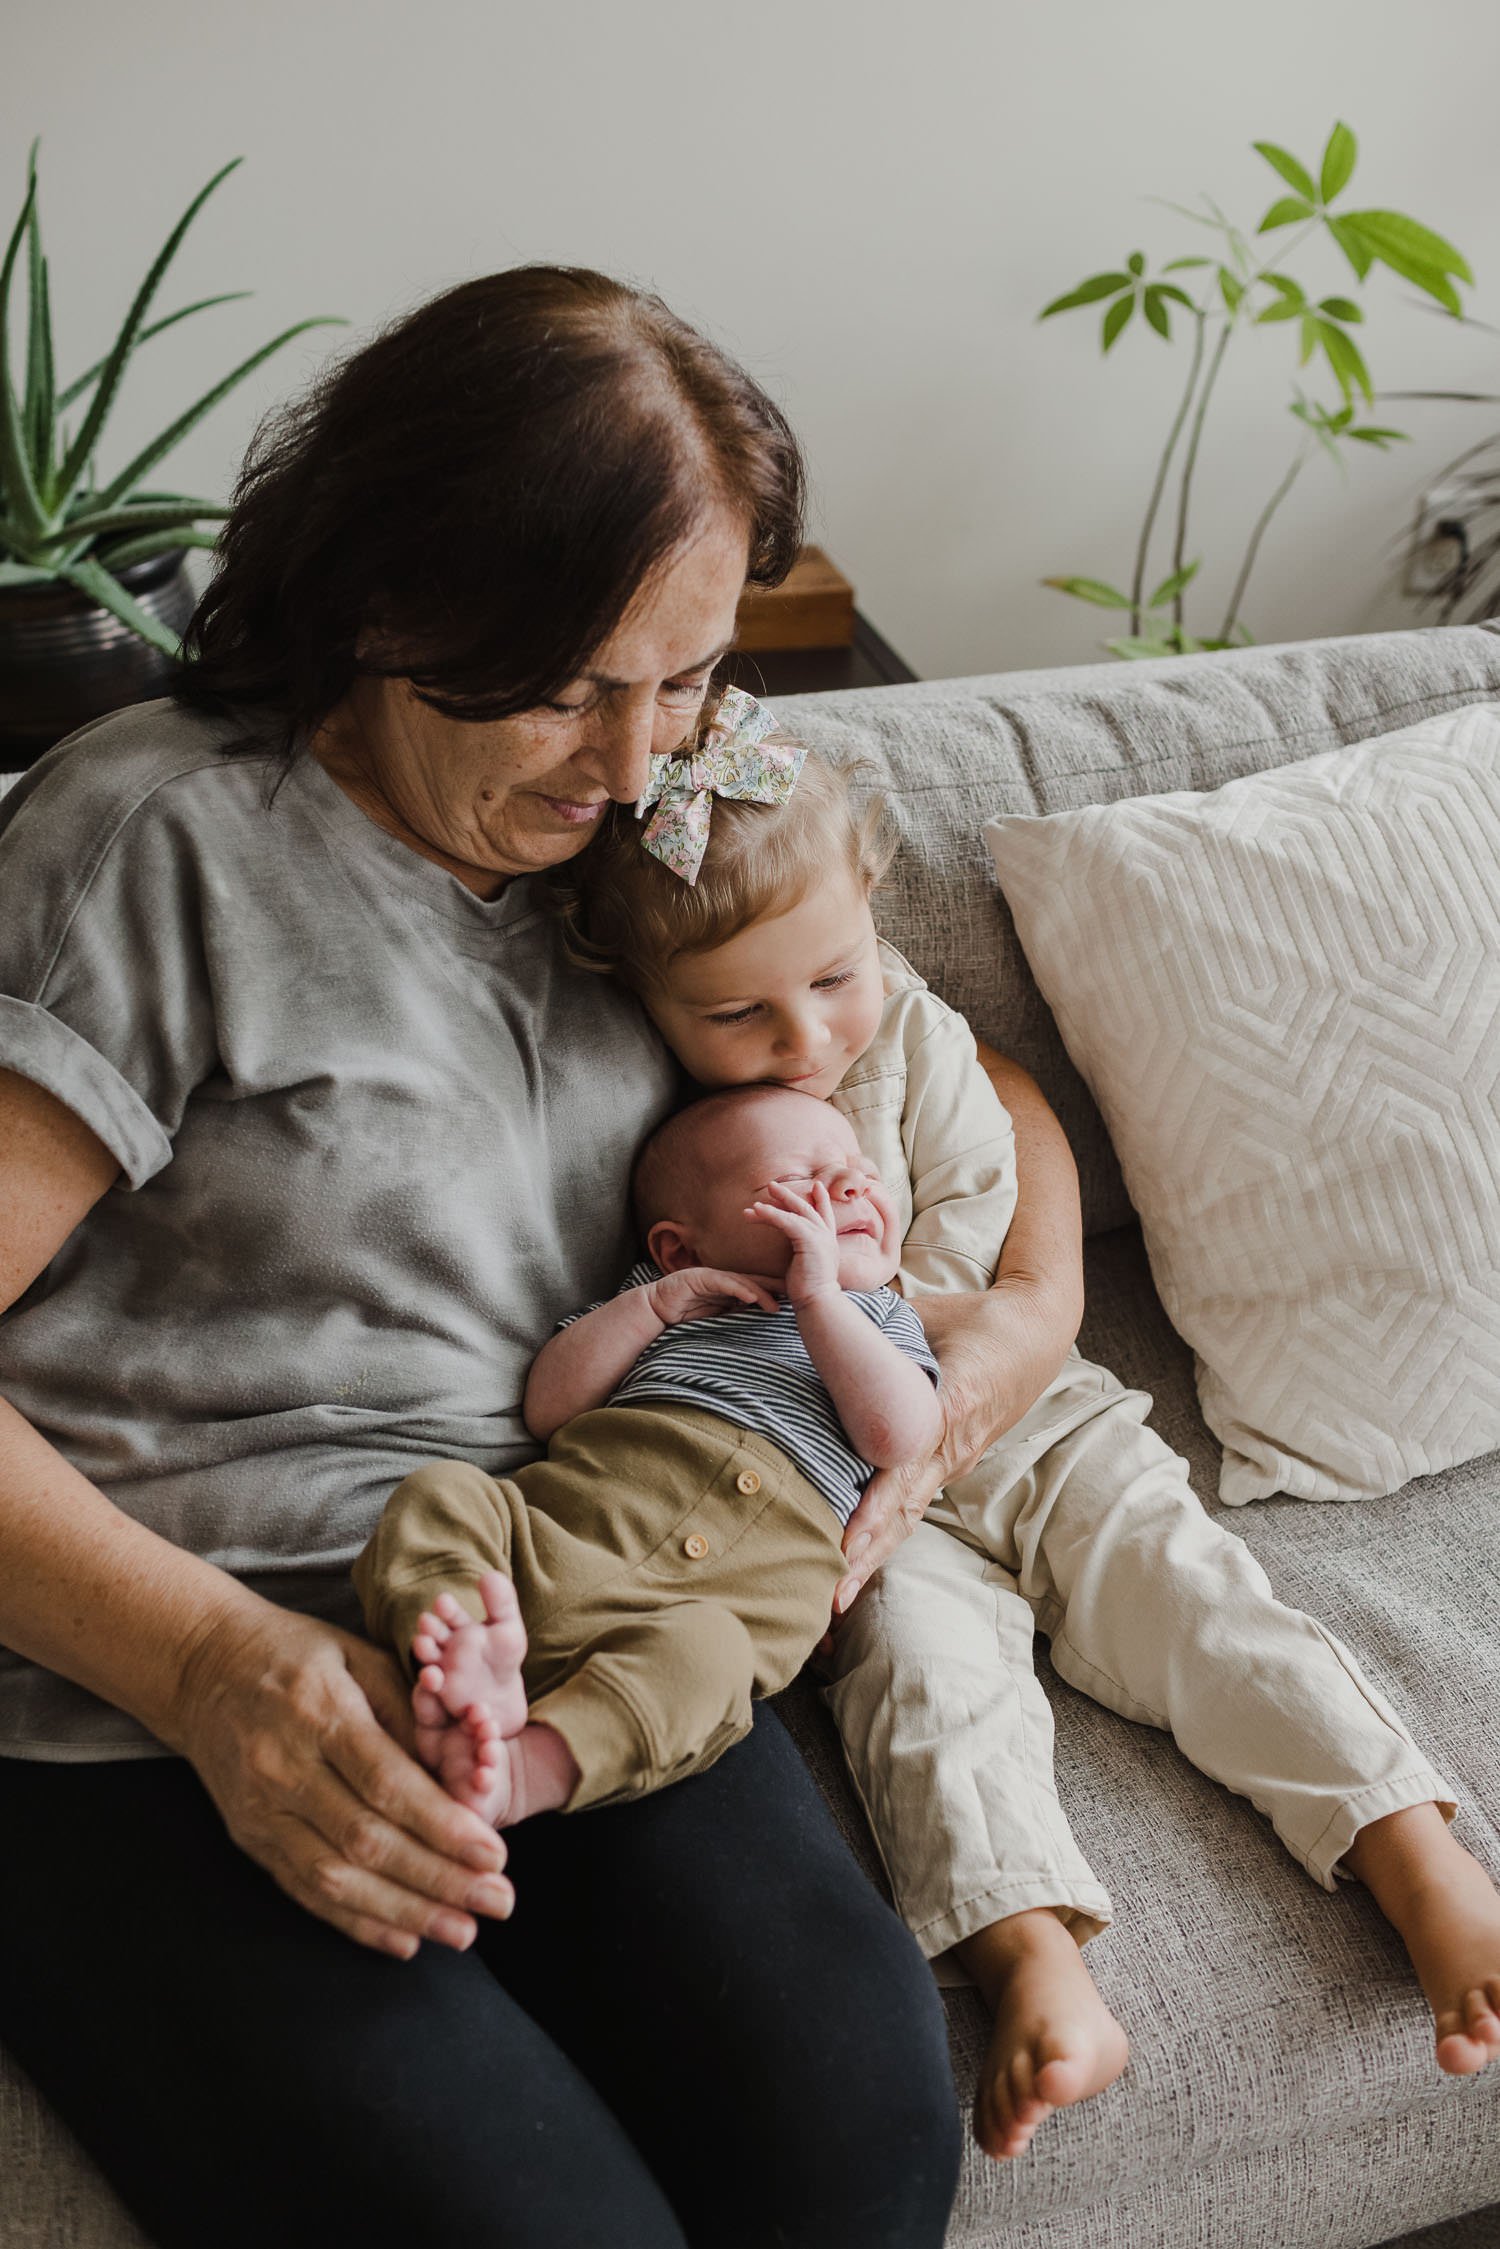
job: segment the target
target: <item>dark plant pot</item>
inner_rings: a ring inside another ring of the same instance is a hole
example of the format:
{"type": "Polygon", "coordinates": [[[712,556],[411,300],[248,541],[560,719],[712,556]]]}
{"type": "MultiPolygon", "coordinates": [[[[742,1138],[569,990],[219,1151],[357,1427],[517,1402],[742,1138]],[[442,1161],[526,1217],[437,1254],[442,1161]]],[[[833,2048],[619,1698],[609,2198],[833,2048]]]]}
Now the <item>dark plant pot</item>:
{"type": "MultiPolygon", "coordinates": [[[[170,661],[88,597],[65,585],[0,590],[0,771],[19,771],[84,723],[119,707],[163,694],[172,669],[170,661]]],[[[143,608],[180,634],[194,610],[195,598],[181,550],[124,569],[120,579],[143,608]]]]}

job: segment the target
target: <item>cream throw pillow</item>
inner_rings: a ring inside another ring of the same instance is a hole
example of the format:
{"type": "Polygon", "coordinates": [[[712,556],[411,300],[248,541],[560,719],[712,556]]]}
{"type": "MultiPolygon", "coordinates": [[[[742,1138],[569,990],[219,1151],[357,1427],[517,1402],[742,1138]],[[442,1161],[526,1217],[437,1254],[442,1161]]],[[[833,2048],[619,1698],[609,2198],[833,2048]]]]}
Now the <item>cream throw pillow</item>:
{"type": "Polygon", "coordinates": [[[1032,972],[1110,1129],[1169,1317],[1196,1354],[1201,1408],[1224,1449],[1220,1497],[1235,1504],[1277,1492],[1318,1499],[1376,1495],[1500,1445],[1500,706],[1484,704],[1200,794],[1172,793],[1043,817],[1000,817],[984,830],[1032,972]]]}

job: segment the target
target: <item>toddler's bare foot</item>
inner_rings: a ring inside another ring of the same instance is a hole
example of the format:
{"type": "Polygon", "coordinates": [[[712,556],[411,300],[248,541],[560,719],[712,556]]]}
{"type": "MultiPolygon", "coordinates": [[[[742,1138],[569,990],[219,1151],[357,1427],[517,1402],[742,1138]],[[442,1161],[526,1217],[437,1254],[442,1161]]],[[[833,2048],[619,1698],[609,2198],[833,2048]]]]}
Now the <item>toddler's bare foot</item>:
{"type": "Polygon", "coordinates": [[[561,1737],[548,1726],[529,1723],[522,1667],[528,1643],[514,1587],[501,1572],[487,1572],[478,1583],[485,1621],[475,1621],[451,1593],[442,1593],[420,1620],[411,1646],[421,1668],[412,1694],[419,1754],[453,1795],[495,1826],[512,1825],[537,1812],[565,1804],[579,1781],[578,1768],[561,1737]]]}
{"type": "Polygon", "coordinates": [[[1500,1895],[1481,1866],[1454,1838],[1434,1803],[1425,1804],[1372,1823],[1360,1833],[1343,1862],[1367,1885],[1403,1940],[1435,2019],[1437,2065],[1448,2074],[1474,2074],[1500,2057],[1500,1895]]]}
{"type": "Polygon", "coordinates": [[[960,1959],[979,1985],[994,2014],[994,2029],[975,2098],[974,2129],[979,2146],[994,2158],[1011,2158],[1023,2153],[1041,2122],[1056,2108],[1073,2104],[1100,2092],[1120,2075],[1129,2057],[1126,2035],[1095,1987],[1072,1935],[1053,1911],[1040,1909],[1021,1912],[978,1932],[957,1948],[960,1959]]]}

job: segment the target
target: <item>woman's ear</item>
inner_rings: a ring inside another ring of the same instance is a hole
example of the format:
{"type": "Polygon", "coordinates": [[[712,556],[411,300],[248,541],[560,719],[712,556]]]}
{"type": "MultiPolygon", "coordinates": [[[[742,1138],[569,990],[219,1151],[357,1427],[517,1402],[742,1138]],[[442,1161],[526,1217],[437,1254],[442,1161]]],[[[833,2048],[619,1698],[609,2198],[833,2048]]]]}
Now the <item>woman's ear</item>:
{"type": "Polygon", "coordinates": [[[674,1221],[661,1219],[652,1226],[647,1237],[647,1252],[663,1273],[674,1273],[701,1263],[683,1225],[674,1221]]]}

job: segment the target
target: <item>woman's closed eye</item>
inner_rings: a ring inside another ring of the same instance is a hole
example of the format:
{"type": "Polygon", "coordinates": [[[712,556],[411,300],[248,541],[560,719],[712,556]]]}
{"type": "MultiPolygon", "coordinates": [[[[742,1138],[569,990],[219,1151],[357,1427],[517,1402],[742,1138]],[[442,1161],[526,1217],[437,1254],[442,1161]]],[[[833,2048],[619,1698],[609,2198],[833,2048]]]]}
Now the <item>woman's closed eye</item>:
{"type": "MultiPolygon", "coordinates": [[[[659,698],[673,705],[688,706],[701,701],[707,691],[710,674],[698,679],[666,682],[659,691],[659,698]]],[[[603,698],[597,694],[585,694],[572,699],[563,698],[546,700],[540,707],[557,715],[576,716],[586,714],[603,698]]]]}

